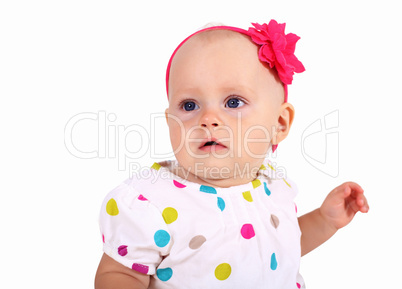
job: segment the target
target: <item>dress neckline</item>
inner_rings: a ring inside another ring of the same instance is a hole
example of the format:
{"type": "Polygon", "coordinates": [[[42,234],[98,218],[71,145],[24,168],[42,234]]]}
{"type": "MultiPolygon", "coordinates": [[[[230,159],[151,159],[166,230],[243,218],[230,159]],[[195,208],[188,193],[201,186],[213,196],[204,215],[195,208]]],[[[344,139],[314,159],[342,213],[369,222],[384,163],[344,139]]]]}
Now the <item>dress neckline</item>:
{"type": "Polygon", "coordinates": [[[206,185],[201,184],[184,179],[177,175],[172,172],[173,168],[178,166],[178,160],[169,160],[158,163],[156,161],[151,167],[151,169],[156,170],[161,177],[171,183],[178,188],[189,188],[203,192],[213,194],[231,192],[241,192],[250,191],[262,186],[263,182],[265,182],[264,187],[268,181],[269,184],[275,177],[275,168],[271,164],[269,160],[265,159],[258,172],[256,179],[250,182],[243,184],[227,187],[217,187],[206,185]]]}

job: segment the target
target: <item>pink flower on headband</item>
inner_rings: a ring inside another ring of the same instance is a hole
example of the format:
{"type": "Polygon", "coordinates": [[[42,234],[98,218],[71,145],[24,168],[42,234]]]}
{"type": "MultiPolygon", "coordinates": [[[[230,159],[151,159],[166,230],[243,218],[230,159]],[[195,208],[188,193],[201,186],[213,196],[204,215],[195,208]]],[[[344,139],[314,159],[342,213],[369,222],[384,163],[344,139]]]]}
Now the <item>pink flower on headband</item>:
{"type": "Polygon", "coordinates": [[[271,20],[268,24],[261,25],[257,23],[251,23],[256,28],[250,27],[248,32],[254,42],[261,46],[259,50],[259,58],[260,60],[268,63],[271,68],[275,67],[282,82],[287,85],[292,83],[294,73],[302,73],[305,69],[303,65],[294,54],[296,43],[300,38],[296,35],[291,33],[285,35],[285,23],[279,25],[275,20],[271,20]]]}

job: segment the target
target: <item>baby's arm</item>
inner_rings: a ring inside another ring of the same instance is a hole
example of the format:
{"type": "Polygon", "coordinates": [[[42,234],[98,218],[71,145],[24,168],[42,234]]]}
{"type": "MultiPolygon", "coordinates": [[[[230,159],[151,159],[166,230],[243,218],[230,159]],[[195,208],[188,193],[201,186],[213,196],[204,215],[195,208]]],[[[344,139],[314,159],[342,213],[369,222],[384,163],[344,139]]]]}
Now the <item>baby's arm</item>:
{"type": "Polygon", "coordinates": [[[352,182],[348,182],[341,185],[330,192],[321,207],[299,218],[299,225],[302,233],[301,240],[301,255],[303,256],[316,248],[326,241],[335,234],[337,230],[349,224],[357,212],[368,213],[369,207],[362,188],[357,184],[352,182]]]}
{"type": "Polygon", "coordinates": [[[112,289],[116,288],[123,289],[141,289],[148,288],[150,280],[149,275],[142,274],[135,271],[119,263],[104,253],[101,260],[96,274],[95,281],[95,289],[112,289]]]}

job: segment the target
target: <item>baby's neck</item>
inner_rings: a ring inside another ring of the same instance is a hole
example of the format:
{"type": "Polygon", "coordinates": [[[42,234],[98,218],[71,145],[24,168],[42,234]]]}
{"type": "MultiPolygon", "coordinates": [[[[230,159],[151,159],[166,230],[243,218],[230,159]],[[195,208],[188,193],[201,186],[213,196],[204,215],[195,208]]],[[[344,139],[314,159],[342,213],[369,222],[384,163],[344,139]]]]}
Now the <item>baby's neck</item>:
{"type": "Polygon", "coordinates": [[[191,170],[187,170],[183,167],[179,165],[173,166],[175,165],[171,165],[166,167],[170,170],[169,171],[183,179],[187,180],[187,181],[207,186],[218,187],[224,188],[246,184],[251,182],[257,178],[259,174],[259,170],[257,169],[248,174],[245,174],[241,176],[231,175],[224,178],[205,178],[195,174],[191,170]]]}

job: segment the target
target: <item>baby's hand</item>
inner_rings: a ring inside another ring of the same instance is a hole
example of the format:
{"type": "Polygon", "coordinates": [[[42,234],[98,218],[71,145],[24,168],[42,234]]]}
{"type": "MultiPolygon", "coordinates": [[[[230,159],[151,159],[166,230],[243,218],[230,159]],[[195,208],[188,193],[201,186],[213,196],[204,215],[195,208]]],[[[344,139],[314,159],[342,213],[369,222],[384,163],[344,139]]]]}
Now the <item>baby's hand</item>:
{"type": "Polygon", "coordinates": [[[320,211],[325,220],[333,227],[337,230],[345,226],[351,222],[357,212],[367,213],[369,209],[369,206],[363,190],[358,184],[352,182],[348,182],[339,186],[330,192],[320,208],[320,211]]]}

